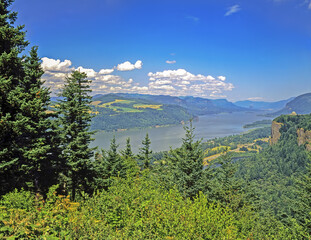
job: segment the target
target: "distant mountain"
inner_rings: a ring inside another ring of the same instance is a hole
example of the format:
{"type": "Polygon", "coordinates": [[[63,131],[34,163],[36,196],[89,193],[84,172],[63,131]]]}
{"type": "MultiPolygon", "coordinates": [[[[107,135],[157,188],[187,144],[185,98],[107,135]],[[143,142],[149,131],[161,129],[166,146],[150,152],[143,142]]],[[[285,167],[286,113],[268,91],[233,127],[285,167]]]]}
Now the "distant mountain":
{"type": "Polygon", "coordinates": [[[165,95],[155,95],[133,94],[126,94],[117,94],[118,96],[135,98],[149,100],[164,104],[178,105],[188,110],[189,113],[196,115],[214,114],[219,113],[230,112],[245,111],[250,110],[245,108],[237,106],[231,102],[230,102],[225,99],[219,99],[215,100],[189,96],[183,97],[177,97],[165,95]]]}
{"type": "Polygon", "coordinates": [[[276,111],[281,109],[285,107],[287,103],[294,99],[294,97],[288,99],[274,102],[255,101],[244,100],[246,101],[238,101],[234,103],[236,105],[240,107],[246,108],[254,110],[267,110],[276,111]]]}
{"type": "Polygon", "coordinates": [[[272,116],[278,116],[284,114],[289,114],[293,112],[295,112],[298,114],[307,114],[311,113],[311,93],[306,93],[295,98],[289,102],[288,102],[284,108],[279,111],[269,114],[272,116]]]}

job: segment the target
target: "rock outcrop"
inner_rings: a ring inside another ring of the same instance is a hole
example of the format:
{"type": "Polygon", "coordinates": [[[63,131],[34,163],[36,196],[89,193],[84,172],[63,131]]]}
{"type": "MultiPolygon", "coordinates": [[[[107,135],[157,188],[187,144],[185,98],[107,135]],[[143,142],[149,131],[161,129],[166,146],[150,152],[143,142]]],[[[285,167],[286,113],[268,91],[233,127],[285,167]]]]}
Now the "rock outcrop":
{"type": "Polygon", "coordinates": [[[302,129],[304,128],[299,128],[298,130],[297,128],[297,133],[298,139],[297,139],[299,147],[301,145],[307,144],[306,145],[306,149],[307,151],[311,151],[311,131],[307,130],[302,129]]]}
{"type": "Polygon", "coordinates": [[[283,124],[281,123],[275,122],[277,121],[272,121],[271,130],[271,134],[270,145],[272,145],[278,142],[279,139],[281,135],[280,130],[280,129],[283,124]]]}

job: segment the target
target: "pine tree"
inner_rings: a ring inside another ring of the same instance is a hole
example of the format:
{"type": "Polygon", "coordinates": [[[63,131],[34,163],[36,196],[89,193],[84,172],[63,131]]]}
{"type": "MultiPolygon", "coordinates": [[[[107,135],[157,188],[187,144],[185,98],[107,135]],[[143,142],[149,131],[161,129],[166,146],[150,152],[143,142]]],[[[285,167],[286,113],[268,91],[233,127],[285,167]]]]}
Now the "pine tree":
{"type": "Polygon", "coordinates": [[[213,167],[210,169],[210,174],[208,184],[205,184],[205,192],[207,196],[210,200],[218,202],[225,205],[229,205],[232,209],[236,210],[243,206],[243,205],[247,203],[246,199],[244,199],[243,194],[241,190],[242,186],[242,179],[239,183],[235,177],[237,169],[236,165],[232,162],[232,158],[230,153],[226,153],[221,156],[213,163],[215,167],[213,167]]]}
{"type": "Polygon", "coordinates": [[[194,198],[202,189],[203,165],[203,151],[200,145],[201,141],[194,141],[194,128],[192,125],[192,121],[190,121],[190,125],[185,127],[184,128],[186,132],[185,137],[182,142],[182,146],[174,150],[170,150],[165,159],[168,163],[169,167],[169,173],[173,175],[171,178],[173,182],[177,187],[180,192],[186,197],[194,198]]]}
{"type": "Polygon", "coordinates": [[[90,148],[89,144],[92,140],[91,136],[93,133],[89,131],[90,126],[90,122],[92,118],[90,105],[91,101],[89,94],[91,91],[89,85],[91,81],[87,80],[87,75],[78,71],[73,71],[71,75],[66,78],[64,87],[60,95],[63,99],[59,101],[57,108],[59,115],[60,133],[61,137],[62,159],[63,179],[65,188],[69,188],[74,200],[78,190],[88,191],[89,190],[88,184],[92,181],[93,173],[91,160],[94,148],[90,148]]]}
{"type": "Polygon", "coordinates": [[[53,115],[47,113],[48,107],[50,100],[49,90],[43,86],[43,82],[41,81],[41,77],[44,73],[41,67],[40,59],[37,53],[37,47],[33,47],[30,52],[30,56],[25,58],[24,65],[25,75],[22,92],[20,93],[22,97],[20,110],[24,119],[24,127],[22,135],[23,143],[22,158],[23,170],[24,180],[34,191],[38,192],[42,191],[47,192],[48,188],[55,183],[56,178],[53,163],[57,158],[52,151],[52,135],[55,134],[52,130],[51,121],[50,117],[53,115]]]}
{"type": "Polygon", "coordinates": [[[134,177],[138,175],[140,170],[139,166],[137,164],[136,160],[132,151],[130,142],[130,138],[127,138],[126,141],[126,145],[125,149],[121,152],[122,156],[121,157],[124,164],[125,169],[127,178],[128,177],[134,177]]]}
{"type": "Polygon", "coordinates": [[[40,66],[40,60],[37,55],[37,48],[32,48],[29,57],[20,55],[28,44],[25,38],[24,26],[15,26],[15,22],[17,17],[17,13],[8,11],[8,7],[12,4],[13,0],[1,0],[0,6],[0,97],[0,194],[15,188],[27,187],[32,190],[37,191],[50,183],[45,181],[44,178],[51,180],[51,168],[50,163],[47,157],[50,147],[47,141],[49,122],[46,112],[49,101],[49,91],[42,86],[41,77],[43,72],[40,66]]]}
{"type": "Polygon", "coordinates": [[[125,177],[126,173],[126,166],[124,160],[120,155],[118,152],[118,144],[116,144],[116,143],[115,135],[111,140],[110,146],[109,150],[105,151],[106,150],[102,150],[102,154],[97,154],[96,160],[94,166],[95,164],[96,174],[96,188],[103,188],[107,190],[111,184],[112,179],[110,178],[115,177],[125,177]]]}
{"type": "Polygon", "coordinates": [[[126,145],[125,149],[121,152],[123,157],[127,157],[132,158],[134,156],[132,151],[130,142],[130,138],[127,138],[126,141],[126,145]]]}
{"type": "Polygon", "coordinates": [[[145,138],[142,142],[143,147],[139,149],[138,160],[141,165],[142,165],[142,169],[149,169],[151,166],[151,162],[152,158],[151,153],[152,155],[152,150],[150,150],[150,147],[151,141],[147,132],[145,138]]]}
{"type": "Polygon", "coordinates": [[[106,170],[108,173],[109,177],[118,177],[116,176],[124,177],[125,173],[124,170],[124,166],[122,162],[121,157],[118,152],[117,150],[118,146],[116,143],[116,141],[115,136],[114,136],[111,141],[110,148],[107,152],[106,161],[106,170]]]}
{"type": "Polygon", "coordinates": [[[21,87],[20,83],[24,76],[23,64],[22,63],[23,59],[18,56],[25,48],[29,44],[25,39],[25,32],[23,32],[23,26],[14,27],[14,24],[17,17],[17,13],[8,11],[8,7],[14,2],[9,0],[0,2],[0,76],[0,187],[0,194],[18,186],[20,182],[18,182],[20,169],[19,159],[21,154],[20,151],[20,137],[23,123],[19,120],[20,116],[20,103],[19,92],[21,87]]]}

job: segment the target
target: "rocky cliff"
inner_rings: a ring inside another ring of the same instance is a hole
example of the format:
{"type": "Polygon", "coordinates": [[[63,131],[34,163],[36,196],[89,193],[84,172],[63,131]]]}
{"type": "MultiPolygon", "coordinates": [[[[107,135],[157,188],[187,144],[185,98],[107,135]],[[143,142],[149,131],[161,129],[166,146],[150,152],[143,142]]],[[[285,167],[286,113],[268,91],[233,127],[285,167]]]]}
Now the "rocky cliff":
{"type": "MultiPolygon", "coordinates": [[[[307,151],[311,151],[311,132],[310,130],[306,130],[302,128],[298,128],[296,132],[297,132],[297,140],[298,146],[305,145],[307,151]]],[[[277,143],[280,138],[281,134],[280,129],[283,124],[276,121],[273,121],[271,127],[271,132],[270,145],[277,143]]]]}
{"type": "Polygon", "coordinates": [[[281,135],[280,130],[280,129],[283,124],[281,123],[275,122],[277,121],[272,121],[271,130],[270,146],[271,145],[272,145],[278,142],[279,139],[281,135]]]}
{"type": "Polygon", "coordinates": [[[299,128],[298,130],[297,128],[298,143],[299,147],[301,145],[307,144],[305,145],[307,150],[310,151],[311,151],[311,131],[307,130],[302,129],[304,128],[299,128]]]}

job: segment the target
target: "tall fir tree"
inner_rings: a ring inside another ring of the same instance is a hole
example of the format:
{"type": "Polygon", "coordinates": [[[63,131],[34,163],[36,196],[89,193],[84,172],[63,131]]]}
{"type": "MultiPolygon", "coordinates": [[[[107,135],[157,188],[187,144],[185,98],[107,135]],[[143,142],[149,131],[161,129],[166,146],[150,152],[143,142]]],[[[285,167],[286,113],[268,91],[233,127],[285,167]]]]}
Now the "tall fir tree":
{"type": "Polygon", "coordinates": [[[128,177],[134,177],[139,175],[140,169],[135,158],[134,154],[133,154],[130,142],[130,138],[127,138],[126,141],[126,146],[124,150],[122,151],[121,152],[122,156],[121,156],[125,169],[127,178],[128,177]]]}
{"type": "Polygon", "coordinates": [[[50,169],[49,162],[46,156],[49,149],[49,144],[45,141],[48,127],[48,117],[45,111],[49,102],[49,94],[48,90],[42,86],[41,77],[43,72],[40,66],[40,60],[37,55],[37,48],[32,48],[29,58],[21,55],[28,43],[25,38],[24,26],[15,26],[15,22],[17,18],[17,13],[7,10],[13,1],[11,0],[1,0],[0,5],[0,106],[0,193],[7,192],[14,188],[27,187],[35,191],[39,191],[45,184],[42,175],[49,178],[46,171],[50,169]]]}
{"type": "Polygon", "coordinates": [[[10,12],[8,9],[13,1],[8,0],[6,1],[0,1],[0,85],[0,186],[0,190],[2,193],[19,186],[19,174],[21,171],[21,166],[19,161],[21,154],[20,138],[23,127],[23,122],[19,119],[22,118],[20,111],[20,100],[19,93],[21,88],[20,83],[25,75],[23,68],[23,58],[19,57],[19,55],[29,43],[25,39],[25,33],[23,30],[24,26],[14,26],[17,16],[17,12],[10,12]]]}
{"type": "Polygon", "coordinates": [[[120,154],[118,152],[118,143],[117,145],[116,140],[115,136],[114,136],[111,141],[110,145],[110,149],[107,151],[105,163],[105,167],[106,171],[108,174],[108,178],[111,177],[115,177],[119,176],[123,177],[124,175],[124,165],[122,162],[120,154]]]}
{"type": "Polygon", "coordinates": [[[23,174],[25,177],[24,181],[35,191],[45,193],[51,185],[55,184],[56,178],[55,168],[57,157],[52,150],[53,150],[52,135],[56,133],[52,132],[51,117],[54,115],[47,111],[50,100],[49,89],[45,88],[41,79],[41,77],[44,73],[41,67],[41,63],[37,53],[37,47],[33,47],[30,52],[30,56],[25,59],[24,63],[25,77],[23,83],[23,92],[20,93],[22,97],[21,112],[24,117],[24,127],[22,135],[23,147],[22,155],[23,163],[23,174]]]}
{"type": "Polygon", "coordinates": [[[125,157],[133,158],[133,156],[134,156],[132,151],[130,142],[130,138],[128,137],[126,140],[126,145],[125,149],[121,152],[122,156],[125,157]]]}
{"type": "Polygon", "coordinates": [[[115,135],[111,140],[110,146],[109,150],[105,151],[106,150],[102,150],[102,154],[96,154],[95,163],[94,163],[96,171],[96,188],[99,189],[103,188],[103,189],[107,190],[111,184],[112,180],[112,177],[125,177],[126,175],[126,166],[124,160],[123,162],[124,158],[118,153],[118,145],[116,142],[115,135]]]}
{"type": "Polygon", "coordinates": [[[169,172],[172,176],[171,175],[171,180],[176,186],[181,193],[186,197],[194,198],[202,189],[203,167],[203,158],[204,154],[202,149],[200,145],[201,141],[194,141],[194,128],[190,120],[190,125],[185,127],[184,128],[186,132],[185,137],[182,141],[182,146],[174,150],[170,150],[165,159],[167,161],[169,168],[169,172]]]}
{"type": "Polygon", "coordinates": [[[62,171],[62,183],[61,185],[71,193],[72,199],[75,199],[77,191],[90,191],[88,185],[92,182],[93,176],[93,169],[91,159],[95,148],[90,148],[89,144],[92,140],[91,135],[94,133],[90,131],[90,123],[92,118],[90,105],[91,101],[91,96],[88,95],[91,91],[89,84],[92,82],[87,79],[87,75],[78,71],[74,71],[66,79],[64,87],[62,91],[59,95],[62,99],[57,106],[57,110],[59,115],[59,133],[61,137],[62,161],[61,165],[62,171]]]}
{"type": "Polygon", "coordinates": [[[138,160],[139,163],[142,167],[142,169],[149,169],[151,166],[152,155],[152,151],[150,148],[151,141],[147,132],[146,135],[143,141],[142,140],[142,144],[143,146],[139,149],[138,160]]]}

